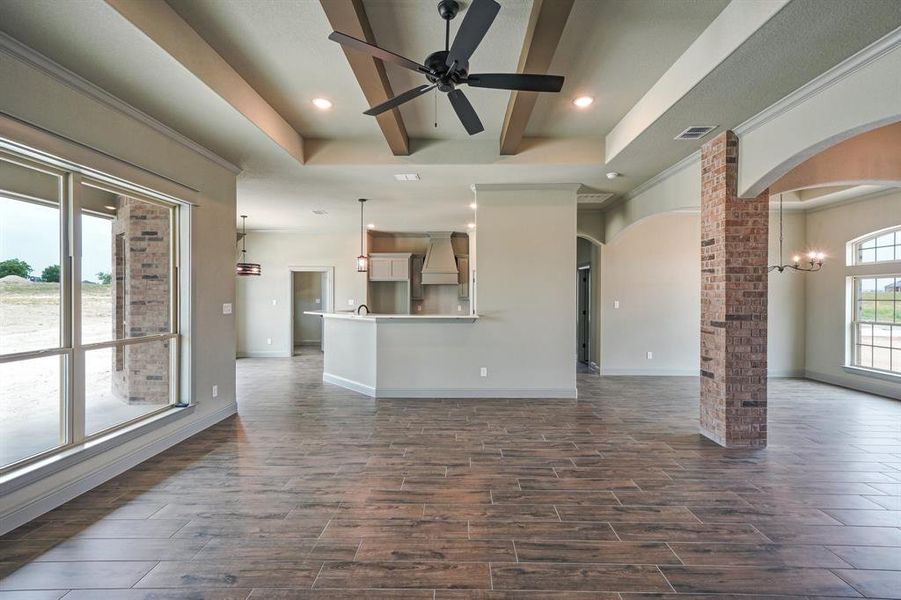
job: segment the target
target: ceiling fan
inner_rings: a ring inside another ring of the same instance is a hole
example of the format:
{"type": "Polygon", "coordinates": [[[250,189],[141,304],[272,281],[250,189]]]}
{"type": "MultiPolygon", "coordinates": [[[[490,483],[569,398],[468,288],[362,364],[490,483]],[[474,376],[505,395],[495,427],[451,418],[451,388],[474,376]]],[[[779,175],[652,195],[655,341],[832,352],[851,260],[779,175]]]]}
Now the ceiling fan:
{"type": "Polygon", "coordinates": [[[439,15],[446,21],[445,48],[429,55],[422,64],[396,54],[369,43],[339,32],[330,33],[329,39],[349,48],[367,53],[376,58],[408,69],[424,75],[429,82],[402,93],[364,112],[367,115],[375,116],[416,98],[436,88],[447,95],[452,107],[468,133],[473,135],[485,130],[471,103],[457,86],[464,84],[474,87],[535,92],[560,92],[565,77],[550,75],[505,73],[469,74],[469,59],[487,33],[498,13],[500,6],[495,0],[473,0],[451,45],[450,42],[450,21],[459,13],[460,5],[457,0],[440,0],[438,7],[439,15]]]}

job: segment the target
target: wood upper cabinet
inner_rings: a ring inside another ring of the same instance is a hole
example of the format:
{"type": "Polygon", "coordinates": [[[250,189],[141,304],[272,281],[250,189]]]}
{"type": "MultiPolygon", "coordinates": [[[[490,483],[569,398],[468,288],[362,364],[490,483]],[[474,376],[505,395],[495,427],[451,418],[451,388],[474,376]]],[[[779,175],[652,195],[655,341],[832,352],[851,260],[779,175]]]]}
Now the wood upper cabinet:
{"type": "Polygon", "coordinates": [[[459,276],[458,277],[458,298],[462,300],[469,300],[469,256],[458,256],[456,258],[459,276]]]}
{"type": "Polygon", "coordinates": [[[411,257],[410,280],[410,284],[411,300],[423,300],[422,270],[424,261],[424,255],[414,255],[411,257]]]}
{"type": "Polygon", "coordinates": [[[369,281],[406,281],[410,279],[410,271],[411,253],[378,253],[369,255],[369,281]]]}

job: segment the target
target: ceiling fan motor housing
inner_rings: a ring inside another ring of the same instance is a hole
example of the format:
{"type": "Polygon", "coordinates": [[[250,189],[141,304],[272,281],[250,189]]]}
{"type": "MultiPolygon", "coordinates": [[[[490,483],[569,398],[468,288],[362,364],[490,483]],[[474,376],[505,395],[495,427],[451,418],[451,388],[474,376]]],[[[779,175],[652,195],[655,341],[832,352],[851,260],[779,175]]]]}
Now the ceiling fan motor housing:
{"type": "Polygon", "coordinates": [[[439,90],[443,92],[448,92],[454,89],[456,85],[465,80],[468,74],[468,62],[463,64],[458,64],[452,72],[446,63],[449,51],[441,50],[431,54],[425,59],[424,65],[433,72],[426,74],[426,78],[432,83],[437,84],[439,90]]]}

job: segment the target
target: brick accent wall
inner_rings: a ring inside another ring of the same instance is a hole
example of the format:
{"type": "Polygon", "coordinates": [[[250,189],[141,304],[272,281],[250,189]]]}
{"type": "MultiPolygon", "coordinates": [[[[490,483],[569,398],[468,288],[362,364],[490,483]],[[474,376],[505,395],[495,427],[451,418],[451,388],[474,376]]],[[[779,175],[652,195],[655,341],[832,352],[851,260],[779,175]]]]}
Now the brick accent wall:
{"type": "Polygon", "coordinates": [[[702,434],[721,445],[729,447],[764,447],[767,441],[767,279],[769,204],[768,190],[755,198],[737,198],[738,138],[732,131],[726,131],[704,145],[701,152],[701,266],[702,270],[701,311],[701,366],[700,429],[702,434]]]}
{"type": "MultiPolygon", "coordinates": [[[[170,262],[171,258],[170,235],[170,211],[163,207],[121,196],[117,200],[117,216],[112,225],[114,271],[112,283],[115,312],[112,325],[115,337],[137,337],[165,333],[170,330],[170,262]]],[[[131,404],[164,404],[169,402],[170,342],[154,342],[127,346],[114,350],[112,383],[114,394],[131,404]]]]}

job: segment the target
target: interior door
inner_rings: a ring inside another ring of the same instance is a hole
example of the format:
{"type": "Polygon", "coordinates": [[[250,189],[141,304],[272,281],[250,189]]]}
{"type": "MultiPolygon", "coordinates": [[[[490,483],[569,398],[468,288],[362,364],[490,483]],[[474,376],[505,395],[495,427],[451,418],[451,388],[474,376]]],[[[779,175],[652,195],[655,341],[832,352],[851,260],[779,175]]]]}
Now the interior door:
{"type": "Polygon", "coordinates": [[[591,271],[590,267],[578,269],[577,273],[578,281],[578,313],[577,336],[577,354],[579,362],[590,363],[590,299],[591,271]]]}

